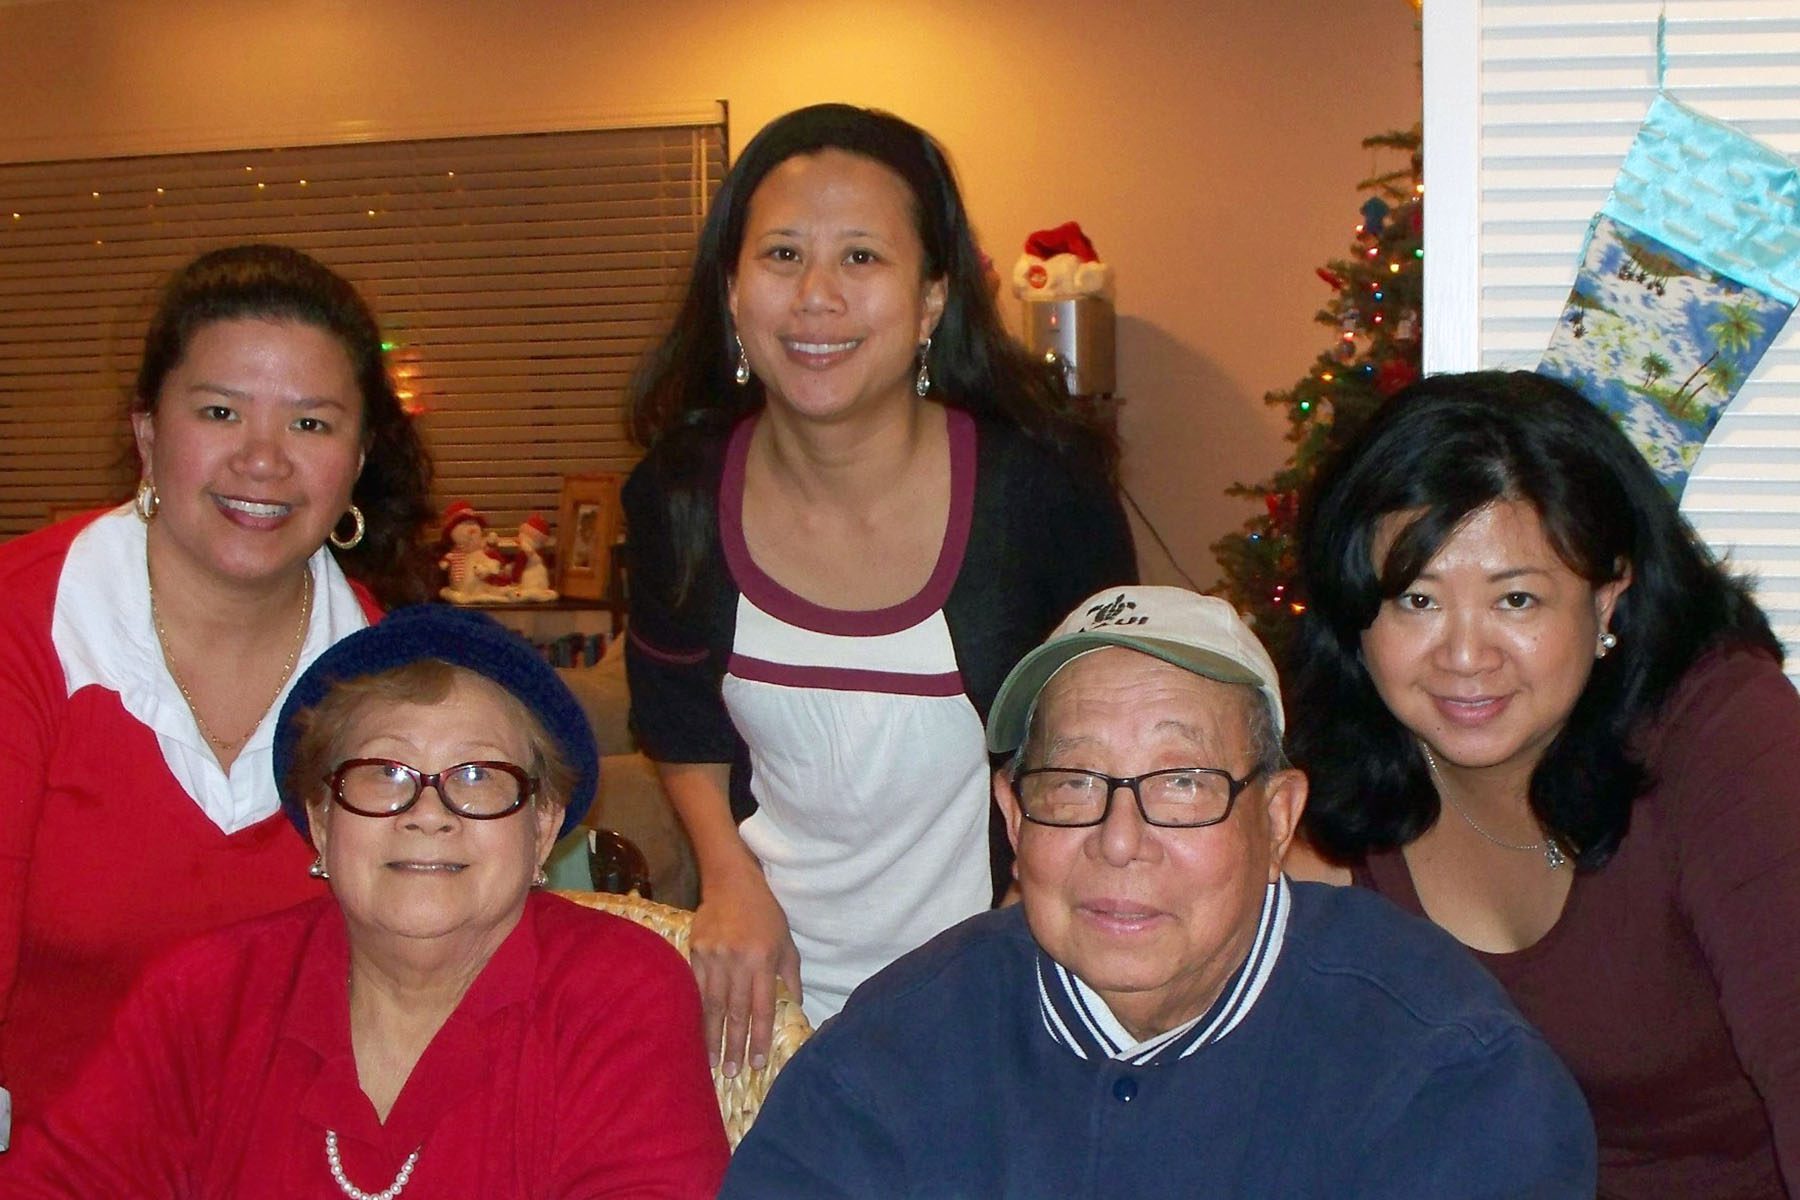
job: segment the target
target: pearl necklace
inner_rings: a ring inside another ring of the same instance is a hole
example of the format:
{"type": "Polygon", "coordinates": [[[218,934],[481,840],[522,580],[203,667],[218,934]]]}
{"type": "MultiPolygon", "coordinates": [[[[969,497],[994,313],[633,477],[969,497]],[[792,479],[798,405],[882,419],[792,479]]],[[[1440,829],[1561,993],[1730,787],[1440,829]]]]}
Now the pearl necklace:
{"type": "Polygon", "coordinates": [[[1566,855],[1554,837],[1547,837],[1541,841],[1522,845],[1502,840],[1485,830],[1456,799],[1446,787],[1431,749],[1421,740],[1420,746],[1433,782],[1441,798],[1481,837],[1491,843],[1509,850],[1525,852],[1543,852],[1549,870],[1555,871],[1564,866],[1568,860],[1566,855]]]}
{"type": "Polygon", "coordinates": [[[410,1179],[422,1148],[416,1148],[405,1160],[393,1182],[381,1192],[367,1192],[358,1188],[349,1181],[342,1165],[338,1149],[338,1137],[335,1131],[327,1129],[325,1140],[325,1151],[331,1175],[343,1193],[352,1200],[396,1200],[410,1179]]]}
{"type": "Polygon", "coordinates": [[[303,602],[299,624],[279,680],[269,701],[259,710],[257,723],[239,737],[227,739],[214,732],[201,714],[192,694],[177,670],[166,632],[157,605],[153,573],[149,571],[147,554],[147,577],[152,620],[166,668],[187,705],[199,731],[216,752],[228,751],[245,743],[261,723],[262,717],[271,708],[292,675],[309,627],[313,601],[313,583],[310,569],[303,570],[303,602]]]}

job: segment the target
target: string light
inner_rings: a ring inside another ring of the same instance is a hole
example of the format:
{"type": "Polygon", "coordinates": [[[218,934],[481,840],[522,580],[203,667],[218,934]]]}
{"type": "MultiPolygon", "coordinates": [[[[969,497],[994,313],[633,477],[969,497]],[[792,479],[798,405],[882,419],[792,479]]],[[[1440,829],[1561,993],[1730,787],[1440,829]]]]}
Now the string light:
{"type": "Polygon", "coordinates": [[[1389,266],[1390,273],[1398,273],[1402,267],[1397,263],[1390,263],[1389,266]]]}

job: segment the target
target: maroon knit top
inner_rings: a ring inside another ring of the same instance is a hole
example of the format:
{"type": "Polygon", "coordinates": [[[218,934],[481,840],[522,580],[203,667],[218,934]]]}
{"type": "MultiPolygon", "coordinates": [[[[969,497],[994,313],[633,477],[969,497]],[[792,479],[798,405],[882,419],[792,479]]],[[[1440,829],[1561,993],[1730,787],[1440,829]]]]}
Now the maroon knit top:
{"type": "MultiPolygon", "coordinates": [[[[1656,783],[1634,806],[1631,827],[1615,857],[1601,870],[1577,874],[1558,922],[1535,945],[1515,953],[1475,953],[1565,1060],[1586,1093],[1599,1135],[1600,1196],[1730,1199],[1800,1195],[1800,697],[1767,654],[1733,648],[1703,655],[1677,687],[1641,746],[1656,783]]],[[[1392,851],[1374,855],[1353,872],[1356,884],[1378,890],[1405,910],[1425,915],[1402,854],[1392,851]]]]}

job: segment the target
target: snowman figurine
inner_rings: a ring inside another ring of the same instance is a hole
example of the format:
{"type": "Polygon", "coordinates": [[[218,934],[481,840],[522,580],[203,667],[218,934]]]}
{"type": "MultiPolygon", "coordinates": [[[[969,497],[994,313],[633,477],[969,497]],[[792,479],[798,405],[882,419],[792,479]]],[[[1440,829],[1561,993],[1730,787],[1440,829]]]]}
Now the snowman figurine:
{"type": "Polygon", "coordinates": [[[447,584],[439,593],[442,598],[457,603],[507,599],[505,588],[496,585],[505,578],[506,565],[487,549],[487,522],[484,516],[465,500],[456,500],[445,509],[441,526],[443,539],[448,547],[438,563],[447,576],[447,584]]]}
{"type": "Polygon", "coordinates": [[[559,594],[550,587],[549,572],[541,553],[551,538],[547,522],[534,512],[521,524],[516,540],[523,562],[513,594],[522,601],[544,602],[557,600],[559,594]]]}

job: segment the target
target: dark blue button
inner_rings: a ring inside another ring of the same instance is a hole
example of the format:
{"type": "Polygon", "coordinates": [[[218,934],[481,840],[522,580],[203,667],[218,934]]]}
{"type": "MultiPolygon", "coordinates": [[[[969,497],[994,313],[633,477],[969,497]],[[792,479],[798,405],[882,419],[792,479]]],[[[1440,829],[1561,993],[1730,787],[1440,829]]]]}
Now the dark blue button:
{"type": "Polygon", "coordinates": [[[1115,1098],[1121,1102],[1128,1103],[1134,1099],[1138,1093],[1138,1083],[1134,1078],[1127,1076],[1119,1079],[1114,1083],[1112,1091],[1115,1098]]]}

